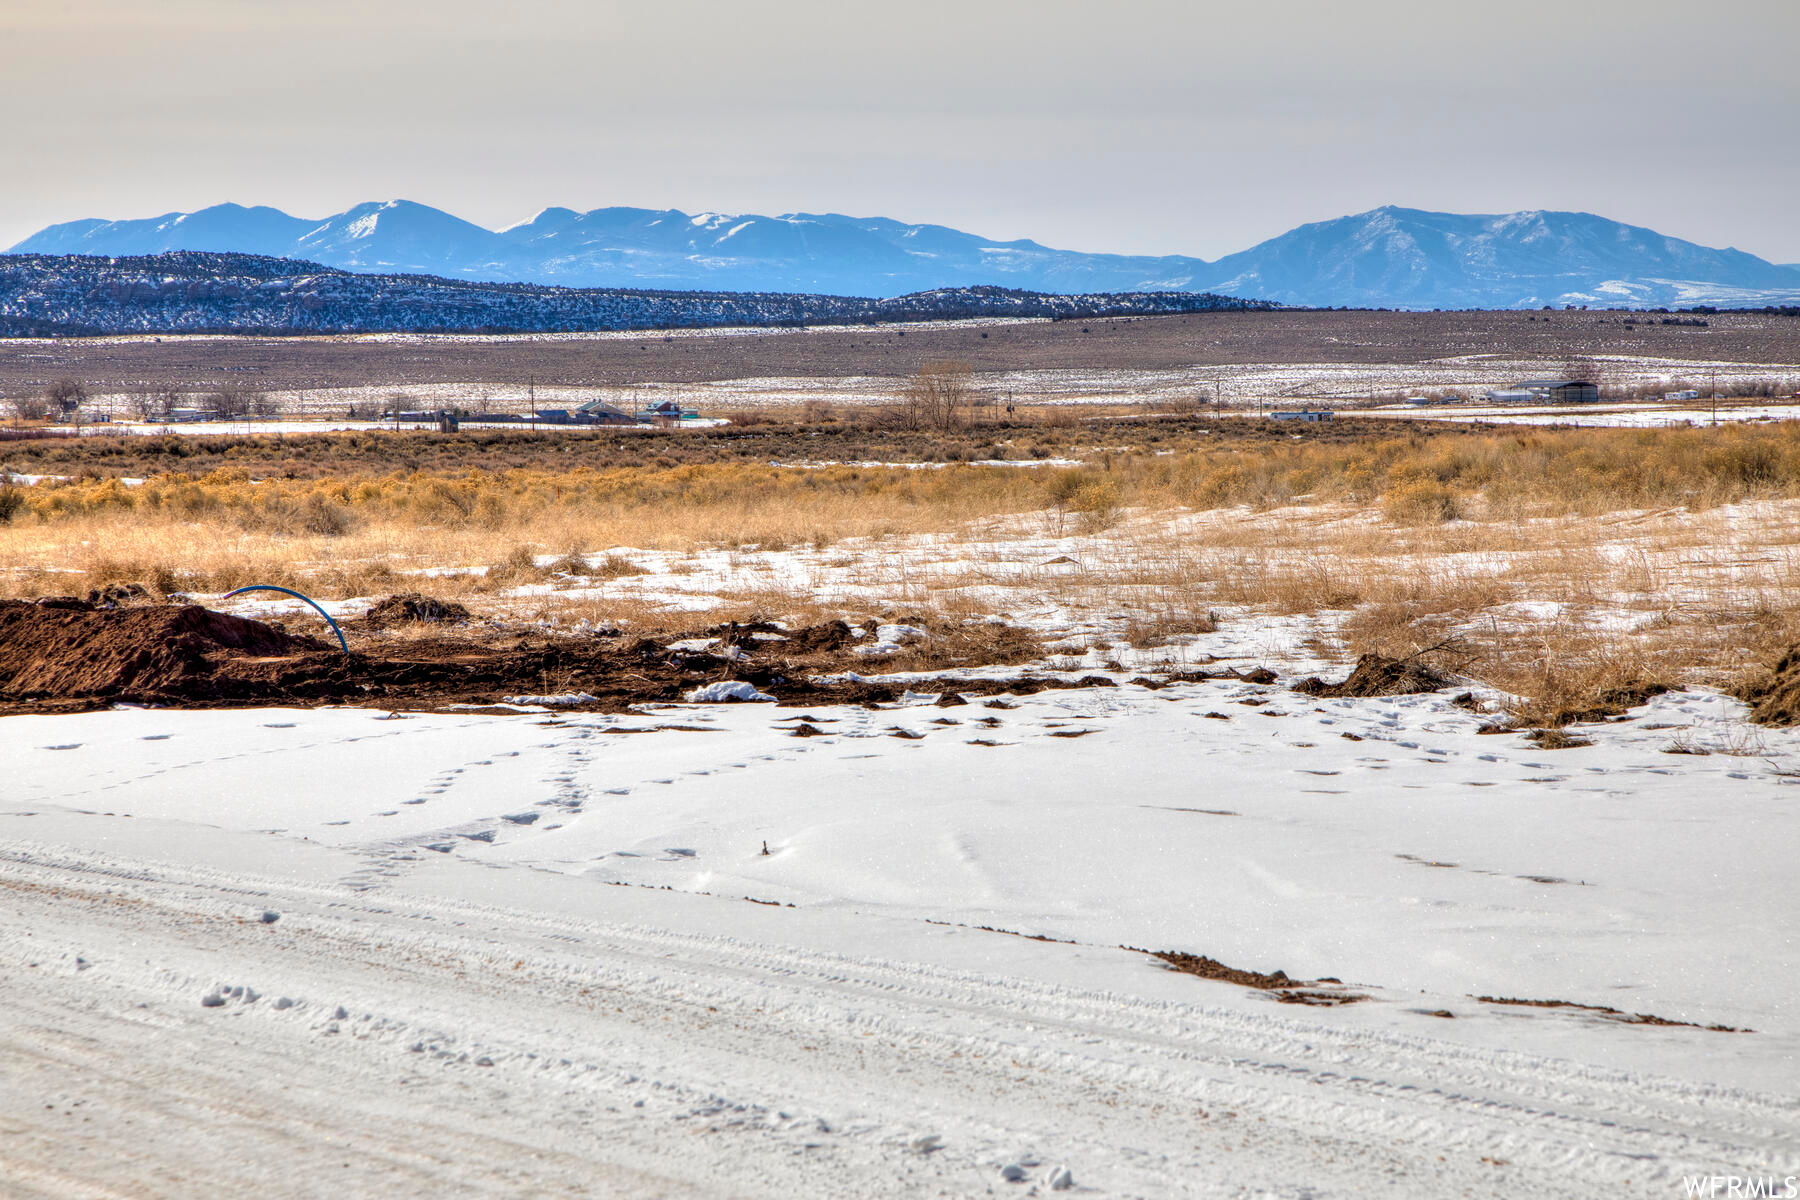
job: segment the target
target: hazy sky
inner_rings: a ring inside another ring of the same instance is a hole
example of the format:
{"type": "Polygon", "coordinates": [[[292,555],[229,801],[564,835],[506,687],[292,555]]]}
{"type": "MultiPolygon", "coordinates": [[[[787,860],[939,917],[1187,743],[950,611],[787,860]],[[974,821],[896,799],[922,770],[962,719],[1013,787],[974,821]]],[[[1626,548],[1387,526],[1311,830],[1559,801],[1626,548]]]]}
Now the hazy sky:
{"type": "Polygon", "coordinates": [[[883,215],[1074,249],[1219,257],[1294,226],[1387,204],[1468,212],[1580,209],[1782,262],[1800,262],[1800,0],[1435,0],[1209,0],[819,2],[535,0],[307,0],[0,0],[0,247],[57,220],[146,216],[230,200],[319,217],[368,199],[416,199],[494,228],[525,219],[546,204],[883,215]]]}

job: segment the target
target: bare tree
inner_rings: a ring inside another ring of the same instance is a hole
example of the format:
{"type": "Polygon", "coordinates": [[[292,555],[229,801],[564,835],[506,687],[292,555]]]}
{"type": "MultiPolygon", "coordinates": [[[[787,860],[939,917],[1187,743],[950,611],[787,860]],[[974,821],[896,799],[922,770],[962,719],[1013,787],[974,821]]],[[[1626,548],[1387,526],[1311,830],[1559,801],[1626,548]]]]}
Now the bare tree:
{"type": "Polygon", "coordinates": [[[44,398],[58,414],[65,417],[77,411],[89,394],[84,384],[72,378],[64,377],[53,381],[45,389],[44,398]]]}
{"type": "Polygon", "coordinates": [[[220,419],[233,419],[242,417],[250,413],[255,393],[234,381],[226,381],[204,396],[202,404],[220,419]]]}
{"type": "Polygon", "coordinates": [[[15,398],[12,403],[17,418],[23,421],[41,421],[49,416],[52,405],[47,397],[39,395],[15,398]]]}
{"type": "Polygon", "coordinates": [[[941,361],[924,364],[902,393],[898,410],[899,422],[906,428],[934,428],[948,431],[957,425],[970,405],[973,393],[971,382],[972,369],[968,363],[957,361],[941,361]]]}
{"type": "Polygon", "coordinates": [[[132,395],[131,403],[140,419],[149,422],[167,422],[175,409],[182,406],[186,395],[174,387],[173,386],[152,387],[132,395]]]}

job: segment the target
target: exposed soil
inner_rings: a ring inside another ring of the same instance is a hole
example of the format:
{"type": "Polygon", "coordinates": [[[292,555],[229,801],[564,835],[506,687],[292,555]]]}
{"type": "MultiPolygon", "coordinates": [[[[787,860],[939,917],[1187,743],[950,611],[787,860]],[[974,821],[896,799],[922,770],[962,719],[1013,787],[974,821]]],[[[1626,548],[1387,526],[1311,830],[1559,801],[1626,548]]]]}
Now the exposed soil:
{"type": "Polygon", "coordinates": [[[153,603],[156,599],[143,584],[132,582],[122,582],[105,584],[90,590],[86,597],[88,603],[103,607],[130,604],[153,603]]]}
{"type": "Polygon", "coordinates": [[[362,621],[370,626],[385,626],[421,623],[461,623],[471,618],[468,609],[460,604],[416,593],[393,594],[380,601],[363,616],[362,621]]]}
{"type": "Polygon", "coordinates": [[[1493,996],[1476,996],[1478,1002],[1493,1005],[1577,1010],[1618,1024],[1697,1028],[1718,1032],[1755,1032],[1751,1030],[1719,1024],[1701,1025],[1696,1023],[1664,1018],[1650,1014],[1630,1013],[1608,1006],[1593,1005],[1560,1000],[1541,1000],[1497,997],[1493,996]]]}
{"type": "Polygon", "coordinates": [[[1449,679],[1414,659],[1398,660],[1371,653],[1361,656],[1351,674],[1342,683],[1330,684],[1317,677],[1309,677],[1293,685],[1293,691],[1316,697],[1346,697],[1363,698],[1434,692],[1449,685],[1449,679]]]}
{"type": "Polygon", "coordinates": [[[1789,726],[1800,724],[1800,645],[1790,648],[1769,672],[1752,677],[1735,689],[1733,694],[1750,706],[1750,719],[1757,723],[1774,726],[1789,726]]]}
{"type": "MultiPolygon", "coordinates": [[[[1026,671],[1005,678],[915,677],[901,683],[848,676],[872,663],[850,652],[856,641],[842,621],[780,632],[765,623],[727,626],[655,639],[605,634],[560,636],[484,622],[466,632],[456,626],[458,607],[413,594],[383,602],[389,617],[352,623],[361,633],[348,656],[324,641],[188,604],[99,605],[76,597],[0,602],[0,713],[74,711],[122,703],[207,707],[265,704],[360,703],[396,708],[495,705],[509,695],[586,694],[594,698],[571,708],[616,712],[635,704],[673,702],[707,683],[742,679],[790,706],[893,703],[910,690],[979,697],[1118,685],[1106,676],[1063,677],[1026,671]],[[675,649],[671,644],[698,637],[717,638],[707,650],[675,649]]],[[[920,647],[878,661],[882,671],[922,671],[1028,662],[1040,649],[1027,632],[979,624],[938,628],[920,647]]],[[[1246,676],[1228,671],[1187,673],[1182,679],[1246,676]]]]}
{"type": "Polygon", "coordinates": [[[1648,702],[1651,698],[1677,689],[1661,683],[1639,681],[1630,684],[1602,690],[1586,698],[1581,704],[1556,709],[1546,716],[1546,723],[1555,726],[1581,722],[1596,722],[1625,713],[1648,702]]]}
{"type": "Polygon", "coordinates": [[[326,650],[323,642],[293,636],[271,626],[189,605],[167,606],[99,607],[85,600],[50,598],[36,602],[0,601],[0,699],[145,699],[165,697],[223,698],[235,691],[237,678],[263,674],[267,664],[314,657],[326,650]]]}
{"type": "Polygon", "coordinates": [[[1211,958],[1177,951],[1138,951],[1163,961],[1171,970],[1204,978],[1269,992],[1280,1002],[1314,1006],[1334,1006],[1354,1003],[1367,999],[1366,995],[1345,991],[1321,989],[1321,985],[1340,984],[1340,980],[1328,978],[1313,981],[1293,980],[1280,970],[1267,974],[1230,967],[1211,958]]]}

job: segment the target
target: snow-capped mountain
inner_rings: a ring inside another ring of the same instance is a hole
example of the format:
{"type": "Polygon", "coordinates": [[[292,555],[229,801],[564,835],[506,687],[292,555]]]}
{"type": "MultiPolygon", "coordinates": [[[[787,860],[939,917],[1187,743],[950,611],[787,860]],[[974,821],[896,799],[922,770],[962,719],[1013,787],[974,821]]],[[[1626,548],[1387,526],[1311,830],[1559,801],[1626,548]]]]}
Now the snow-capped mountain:
{"type": "Polygon", "coordinates": [[[1215,263],[1205,279],[1208,288],[1298,304],[1417,308],[1517,308],[1547,305],[1641,306],[1791,303],[1800,296],[1800,269],[1775,265],[1736,249],[1716,250],[1590,214],[1534,211],[1500,215],[1458,215],[1390,207],[1304,226],[1215,263]]]}
{"type": "Polygon", "coordinates": [[[1800,267],[1778,266],[1740,251],[1712,249],[1589,214],[1548,212],[1464,216],[1391,207],[1304,226],[1213,263],[1190,257],[1123,256],[1051,249],[1029,240],[1001,242],[942,226],[830,214],[736,215],[615,207],[582,212],[552,207],[519,224],[494,232],[423,204],[392,201],[363,204],[318,221],[232,204],[141,220],[55,224],[12,247],[12,253],[124,256],[179,250],[232,251],[306,260],[361,273],[428,273],[469,280],[577,286],[806,293],[888,297],[943,287],[998,285],[1048,293],[1212,291],[1301,305],[1404,308],[1793,303],[1800,300],[1800,267]]]}

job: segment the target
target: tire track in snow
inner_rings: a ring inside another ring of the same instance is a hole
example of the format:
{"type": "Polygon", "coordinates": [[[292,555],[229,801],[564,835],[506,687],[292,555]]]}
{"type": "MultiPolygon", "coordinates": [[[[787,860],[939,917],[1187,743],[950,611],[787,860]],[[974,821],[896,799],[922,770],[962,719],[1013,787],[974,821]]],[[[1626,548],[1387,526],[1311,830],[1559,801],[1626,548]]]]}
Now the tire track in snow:
{"type": "MultiPolygon", "coordinates": [[[[1152,1108],[1230,1109],[1258,1123],[1260,1139],[1309,1164],[1332,1154],[1367,1159],[1397,1138],[1410,1142],[1409,1173],[1436,1152],[1486,1152],[1560,1187],[1575,1178],[1646,1181],[1776,1159],[1800,1126],[1800,1102],[1384,1033],[1340,1029],[1293,1020],[1033,983],[919,964],[847,956],[413,896],[388,907],[375,907],[336,887],[296,885],[206,871],[125,863],[98,856],[13,851],[0,856],[15,878],[117,881],[134,900],[178,918],[202,911],[227,930],[239,928],[247,893],[284,909],[287,929],[304,931],[309,964],[407,962],[407,983],[384,1001],[397,1031],[424,1023],[457,1030],[461,1044],[493,1043],[499,1062],[552,1054],[556,1046],[482,1017],[429,1011],[449,970],[466,986],[503,995],[524,990],[548,1004],[573,1005],[583,989],[614,999],[637,1027],[670,1022],[739,1063],[781,1061],[798,1044],[814,1044],[841,1061],[865,1061],[874,1045],[890,1068],[938,1080],[891,1107],[920,1113],[983,1087],[1032,1101],[965,1118],[965,1136],[987,1152],[1033,1132],[1026,1111],[1044,1126],[1089,1132],[1063,1141],[1134,1179],[1136,1170],[1091,1129],[1095,1112],[1153,1129],[1152,1108]]],[[[782,1085],[748,1081],[739,1070],[731,1103],[780,1111],[782,1085]]],[[[647,1073],[688,1104],[709,1089],[657,1065],[655,1050],[640,1048],[647,1073]]],[[[129,981],[172,998],[191,997],[204,980],[181,975],[129,981]]]]}

